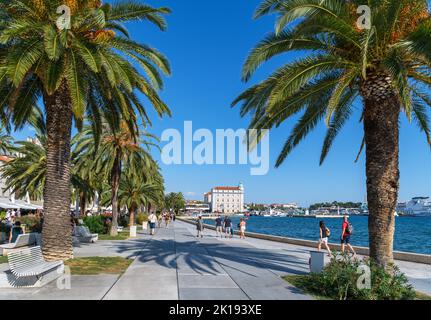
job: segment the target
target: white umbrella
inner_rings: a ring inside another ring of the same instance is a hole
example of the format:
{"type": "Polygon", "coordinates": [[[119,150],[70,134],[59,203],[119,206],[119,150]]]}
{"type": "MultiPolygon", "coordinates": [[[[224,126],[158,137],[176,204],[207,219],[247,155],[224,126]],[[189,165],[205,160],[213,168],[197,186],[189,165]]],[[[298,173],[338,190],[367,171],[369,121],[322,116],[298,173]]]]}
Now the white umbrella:
{"type": "Polygon", "coordinates": [[[0,208],[9,209],[19,209],[20,207],[15,204],[9,203],[4,202],[0,201],[0,208]]]}

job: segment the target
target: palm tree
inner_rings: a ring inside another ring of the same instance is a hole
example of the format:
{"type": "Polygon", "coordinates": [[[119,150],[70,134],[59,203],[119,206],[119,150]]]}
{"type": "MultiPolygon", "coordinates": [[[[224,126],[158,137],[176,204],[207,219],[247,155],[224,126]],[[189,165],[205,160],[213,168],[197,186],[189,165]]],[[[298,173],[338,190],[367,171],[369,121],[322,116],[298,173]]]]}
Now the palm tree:
{"type": "MultiPolygon", "coordinates": [[[[34,138],[24,141],[17,141],[14,146],[9,147],[9,150],[19,155],[1,167],[1,177],[5,179],[5,189],[9,189],[19,197],[23,197],[28,193],[31,199],[42,200],[46,177],[46,146],[47,136],[44,116],[38,108],[35,108],[30,116],[28,120],[29,124],[36,133],[34,138]]],[[[83,173],[78,169],[82,170],[80,166],[72,166],[71,181],[73,187],[78,190],[84,190],[89,193],[91,189],[87,177],[82,178],[83,173]]],[[[77,159],[73,158],[73,163],[77,162],[77,159]]]]}
{"type": "Polygon", "coordinates": [[[137,173],[129,168],[125,168],[125,172],[122,176],[119,186],[118,198],[120,206],[126,206],[129,212],[129,226],[134,226],[136,212],[142,207],[146,207],[150,204],[157,204],[163,196],[164,192],[163,179],[158,171],[153,171],[159,169],[154,162],[154,166],[146,168],[139,168],[137,173]]]}
{"type": "MultiPolygon", "coordinates": [[[[138,114],[148,122],[147,111],[138,99],[138,93],[142,93],[150,102],[159,115],[169,114],[169,110],[156,93],[162,86],[160,71],[166,74],[170,73],[169,64],[165,57],[154,49],[131,40],[122,22],[145,20],[165,31],[166,25],[163,15],[171,12],[166,8],[155,8],[133,1],[122,1],[112,5],[96,0],[5,0],[0,3],[0,114],[3,123],[11,122],[16,127],[22,127],[39,98],[45,104],[47,136],[46,177],[44,192],[43,254],[47,260],[70,259],[73,255],[70,221],[70,145],[73,117],[79,129],[86,112],[94,121],[96,129],[100,132],[100,119],[103,114],[120,115],[132,129],[138,114]],[[59,5],[68,4],[71,14],[69,26],[56,23],[60,16],[56,13],[59,5]]],[[[119,125],[119,118],[111,124],[119,125]]]]}
{"type": "Polygon", "coordinates": [[[185,200],[184,196],[181,192],[177,193],[171,192],[165,196],[165,205],[166,209],[174,211],[178,215],[180,211],[181,210],[185,208],[185,200]]]}
{"type": "Polygon", "coordinates": [[[6,181],[5,188],[16,194],[17,198],[22,198],[28,193],[31,199],[40,200],[43,198],[43,187],[45,182],[46,166],[46,153],[44,147],[38,143],[30,141],[18,141],[13,149],[22,156],[15,158],[1,167],[2,177],[6,181]]]}
{"type": "MultiPolygon", "coordinates": [[[[328,128],[320,160],[322,165],[339,131],[353,113],[353,104],[357,101],[362,101],[362,119],[364,126],[363,147],[366,147],[366,167],[369,219],[370,256],[379,264],[385,266],[393,260],[393,238],[395,222],[394,214],[399,190],[399,123],[401,110],[405,113],[408,119],[414,118],[431,145],[431,135],[426,108],[431,105],[431,96],[424,90],[431,87],[431,22],[426,0],[369,0],[371,28],[365,29],[358,22],[357,8],[364,3],[358,0],[265,0],[255,12],[256,19],[271,13],[278,15],[276,31],[268,36],[252,50],[243,68],[243,80],[248,81],[260,64],[284,53],[297,52],[297,58],[290,61],[264,80],[245,91],[234,101],[233,105],[242,102],[241,116],[252,114],[250,129],[269,129],[277,126],[296,115],[301,115],[286,142],[275,165],[279,167],[290,153],[320,121],[324,120],[328,128]]],[[[252,148],[262,136],[262,131],[254,141],[250,141],[252,148]]]]}
{"type": "Polygon", "coordinates": [[[72,192],[73,197],[79,204],[79,216],[85,216],[87,205],[90,202],[95,199],[96,193],[93,183],[94,183],[93,176],[89,176],[87,170],[83,171],[75,171],[78,169],[73,165],[72,174],[72,184],[74,188],[72,192]]]}
{"type": "MultiPolygon", "coordinates": [[[[94,159],[92,155],[76,152],[76,149],[72,149],[72,170],[73,174],[72,179],[72,183],[74,187],[73,193],[75,199],[79,204],[79,215],[84,216],[86,211],[87,203],[95,200],[98,189],[103,182],[103,178],[100,172],[96,172],[93,168],[92,163],[94,159]]],[[[78,132],[72,139],[72,146],[78,143],[81,136],[78,132]]],[[[96,141],[89,141],[95,145],[96,141]]]]}
{"type": "Polygon", "coordinates": [[[3,132],[3,128],[0,127],[0,152],[3,154],[8,154],[13,144],[13,138],[8,134],[3,132]]]}
{"type": "Polygon", "coordinates": [[[10,162],[6,163],[1,169],[1,175],[5,182],[5,188],[16,194],[18,198],[23,197],[28,193],[31,199],[42,200],[43,196],[43,188],[45,183],[46,169],[46,129],[44,116],[39,108],[34,107],[29,115],[27,120],[29,125],[35,132],[35,138],[24,141],[18,141],[8,149],[19,156],[13,158],[10,162]]]}
{"type": "Polygon", "coordinates": [[[94,155],[94,163],[91,169],[97,172],[104,172],[104,175],[110,184],[111,190],[112,220],[110,235],[115,236],[118,234],[118,224],[119,208],[118,195],[122,172],[125,167],[129,167],[129,170],[135,170],[135,172],[149,166],[153,160],[149,152],[148,148],[154,145],[149,139],[155,137],[149,134],[141,135],[148,140],[141,139],[135,136],[137,129],[132,133],[129,129],[126,122],[122,121],[118,131],[113,131],[110,126],[105,125],[100,136],[100,143],[94,144],[95,131],[90,127],[82,131],[77,139],[76,152],[80,154],[94,155]]]}

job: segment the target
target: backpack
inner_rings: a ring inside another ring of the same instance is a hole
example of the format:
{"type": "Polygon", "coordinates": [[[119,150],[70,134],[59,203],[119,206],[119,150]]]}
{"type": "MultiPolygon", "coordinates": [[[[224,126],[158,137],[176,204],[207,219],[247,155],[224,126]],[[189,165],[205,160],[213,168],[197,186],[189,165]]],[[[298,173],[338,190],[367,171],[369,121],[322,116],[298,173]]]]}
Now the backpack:
{"type": "Polygon", "coordinates": [[[353,235],[354,229],[353,225],[349,223],[346,229],[346,232],[351,235],[352,233],[353,235]]]}

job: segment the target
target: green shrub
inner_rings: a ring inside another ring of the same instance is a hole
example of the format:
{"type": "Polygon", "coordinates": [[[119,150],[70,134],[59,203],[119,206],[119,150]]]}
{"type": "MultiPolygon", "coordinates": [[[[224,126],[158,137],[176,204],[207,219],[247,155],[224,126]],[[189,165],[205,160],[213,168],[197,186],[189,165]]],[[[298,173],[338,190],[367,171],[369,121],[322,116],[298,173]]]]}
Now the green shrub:
{"type": "Polygon", "coordinates": [[[26,226],[26,232],[41,233],[42,231],[42,225],[40,217],[35,215],[25,215],[18,218],[17,219],[21,224],[25,224],[26,226]]]}
{"type": "Polygon", "coordinates": [[[106,234],[108,231],[108,227],[106,223],[105,222],[106,219],[102,216],[91,216],[87,217],[84,217],[83,222],[84,220],[84,223],[89,229],[91,233],[106,234]]]}
{"type": "Polygon", "coordinates": [[[120,226],[126,228],[129,226],[129,218],[126,216],[119,216],[118,221],[118,226],[120,226]]]}
{"type": "Polygon", "coordinates": [[[3,221],[6,217],[6,212],[4,211],[0,211],[0,221],[3,221]]]}
{"type": "Polygon", "coordinates": [[[142,225],[144,223],[148,221],[148,216],[142,213],[139,213],[136,218],[136,221],[138,225],[142,225]]]}
{"type": "Polygon", "coordinates": [[[295,285],[313,294],[339,300],[411,300],[415,298],[415,292],[412,286],[408,283],[408,279],[404,274],[400,272],[399,268],[393,265],[385,269],[367,259],[363,261],[352,258],[346,255],[339,255],[328,264],[322,273],[301,277],[295,285]],[[371,289],[362,289],[357,286],[359,278],[363,273],[361,267],[367,266],[371,272],[371,289]]]}

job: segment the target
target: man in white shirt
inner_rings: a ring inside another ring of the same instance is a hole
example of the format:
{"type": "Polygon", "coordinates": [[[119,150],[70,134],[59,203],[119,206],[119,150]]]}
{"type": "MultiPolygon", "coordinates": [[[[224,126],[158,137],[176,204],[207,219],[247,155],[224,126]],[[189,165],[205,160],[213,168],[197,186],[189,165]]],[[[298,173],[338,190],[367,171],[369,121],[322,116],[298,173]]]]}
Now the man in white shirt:
{"type": "Polygon", "coordinates": [[[157,216],[153,213],[151,213],[148,218],[148,219],[150,223],[150,235],[154,235],[155,234],[155,230],[157,221],[157,216]]]}

